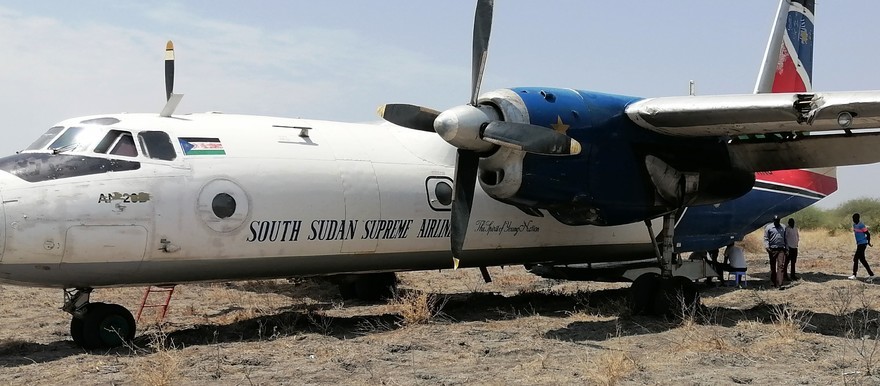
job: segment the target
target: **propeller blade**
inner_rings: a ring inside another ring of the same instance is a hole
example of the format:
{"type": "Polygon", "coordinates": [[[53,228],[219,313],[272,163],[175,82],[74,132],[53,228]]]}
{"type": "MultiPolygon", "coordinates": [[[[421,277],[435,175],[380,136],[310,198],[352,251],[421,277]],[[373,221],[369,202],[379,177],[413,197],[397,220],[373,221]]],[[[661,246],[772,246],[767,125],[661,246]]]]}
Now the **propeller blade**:
{"type": "Polygon", "coordinates": [[[378,115],[387,121],[403,127],[423,131],[434,132],[434,120],[440,113],[432,109],[424,107],[407,104],[386,104],[379,107],[378,111],[378,115]]]}
{"type": "Polygon", "coordinates": [[[581,145],[575,140],[567,135],[546,127],[528,124],[499,121],[494,121],[487,124],[481,134],[484,140],[498,145],[537,154],[552,155],[575,155],[580,153],[581,145]]]}
{"type": "Polygon", "coordinates": [[[461,254],[469,223],[469,219],[472,205],[478,169],[479,155],[474,151],[458,149],[454,180],[454,187],[451,220],[451,246],[454,262],[456,267],[459,258],[461,254]]]}
{"type": "Polygon", "coordinates": [[[166,101],[170,100],[173,91],[174,79],[174,49],[173,44],[171,40],[169,40],[166,45],[165,60],[165,81],[166,97],[166,101]]]}
{"type": "Polygon", "coordinates": [[[490,38],[494,0],[479,0],[477,4],[475,15],[473,37],[472,83],[470,105],[476,106],[488,51],[489,38],[490,38]]]}

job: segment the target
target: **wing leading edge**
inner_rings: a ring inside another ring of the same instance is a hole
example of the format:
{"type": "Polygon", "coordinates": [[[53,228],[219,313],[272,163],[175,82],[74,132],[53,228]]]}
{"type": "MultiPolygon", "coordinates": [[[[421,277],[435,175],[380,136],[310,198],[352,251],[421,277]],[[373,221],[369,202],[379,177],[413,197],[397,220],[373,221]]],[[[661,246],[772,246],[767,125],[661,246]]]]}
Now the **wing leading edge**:
{"type": "Polygon", "coordinates": [[[854,117],[848,129],[863,129],[880,127],[880,91],[860,91],[855,92],[787,93],[649,98],[632,103],[625,110],[629,118],[641,127],[666,135],[694,137],[715,136],[733,136],[778,133],[793,133],[844,130],[838,123],[839,113],[848,112],[854,117]]]}
{"type": "Polygon", "coordinates": [[[876,152],[880,142],[880,94],[880,90],[852,92],[789,93],[649,98],[632,103],[626,109],[627,116],[639,126],[665,135],[684,137],[728,137],[731,163],[742,170],[760,171],[852,165],[880,162],[880,152],[876,152]],[[847,118],[845,113],[853,118],[841,125],[839,118],[847,118]]]}

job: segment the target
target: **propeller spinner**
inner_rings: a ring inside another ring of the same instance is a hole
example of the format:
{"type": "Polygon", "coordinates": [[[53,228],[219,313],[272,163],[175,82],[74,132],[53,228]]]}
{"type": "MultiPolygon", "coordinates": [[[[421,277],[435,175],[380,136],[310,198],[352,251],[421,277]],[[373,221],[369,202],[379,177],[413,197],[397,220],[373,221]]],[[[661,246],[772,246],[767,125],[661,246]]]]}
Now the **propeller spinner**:
{"type": "Polygon", "coordinates": [[[566,135],[546,127],[522,123],[504,122],[492,106],[478,105],[479,92],[487,57],[494,5],[494,0],[478,0],[475,13],[473,37],[472,82],[469,104],[455,107],[439,113],[433,109],[407,104],[387,104],[379,108],[378,114],[384,119],[399,126],[422,131],[435,131],[445,140],[458,148],[455,169],[454,190],[451,217],[451,246],[454,266],[457,267],[467,232],[481,153],[491,151],[496,145],[532,153],[550,155],[571,155],[580,153],[581,147],[579,143],[566,135]]]}

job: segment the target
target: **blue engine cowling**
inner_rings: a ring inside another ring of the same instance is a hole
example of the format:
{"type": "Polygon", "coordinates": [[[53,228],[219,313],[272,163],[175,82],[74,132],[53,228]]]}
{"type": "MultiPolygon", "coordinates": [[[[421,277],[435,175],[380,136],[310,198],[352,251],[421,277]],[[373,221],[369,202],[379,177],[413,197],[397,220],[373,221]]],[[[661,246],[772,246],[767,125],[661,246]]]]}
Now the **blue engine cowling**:
{"type": "Polygon", "coordinates": [[[536,208],[545,209],[560,221],[570,225],[619,225],[656,217],[682,205],[697,205],[721,202],[741,196],[751,190],[755,180],[753,173],[734,169],[731,164],[724,137],[697,138],[665,136],[642,128],[631,122],[624,112],[626,105],[642,98],[564,89],[536,88],[516,88],[499,90],[484,94],[479,103],[493,105],[506,121],[526,123],[548,127],[565,133],[580,142],[583,151],[576,156],[543,156],[503,148],[481,160],[479,179],[482,187],[490,196],[528,211],[536,208]],[[667,175],[657,172],[657,162],[668,166],[679,174],[667,175]]]}

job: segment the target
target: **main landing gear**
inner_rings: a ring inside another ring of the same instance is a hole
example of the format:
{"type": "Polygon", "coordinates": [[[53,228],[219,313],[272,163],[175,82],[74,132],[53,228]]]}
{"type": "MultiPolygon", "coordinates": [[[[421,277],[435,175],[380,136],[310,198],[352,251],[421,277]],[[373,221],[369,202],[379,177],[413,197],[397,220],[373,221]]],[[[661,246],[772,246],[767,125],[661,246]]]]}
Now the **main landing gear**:
{"type": "Polygon", "coordinates": [[[85,349],[94,349],[118,347],[134,339],[136,328],[136,324],[132,315],[126,308],[116,304],[96,303],[90,303],[89,298],[92,288],[78,288],[73,290],[64,289],[65,302],[62,309],[73,316],[70,326],[70,333],[75,343],[85,349]]]}
{"type": "Polygon", "coordinates": [[[676,212],[674,211],[663,216],[662,247],[658,244],[650,220],[645,220],[654,248],[660,269],[660,273],[645,273],[634,280],[630,290],[630,308],[634,314],[672,315],[695,306],[699,303],[699,294],[693,281],[687,277],[679,276],[673,276],[673,266],[675,257],[673,242],[676,212]]]}
{"type": "Polygon", "coordinates": [[[355,299],[367,301],[375,301],[394,298],[397,288],[397,280],[395,272],[389,272],[385,273],[374,273],[364,274],[342,275],[335,278],[337,282],[341,296],[345,300],[350,300],[355,299]]]}

